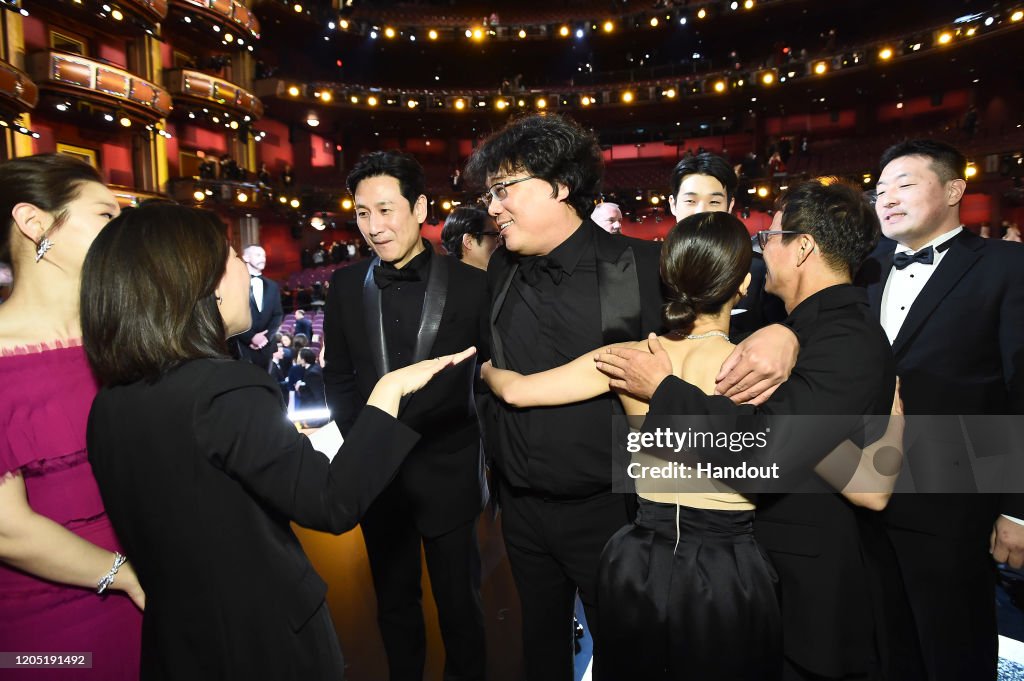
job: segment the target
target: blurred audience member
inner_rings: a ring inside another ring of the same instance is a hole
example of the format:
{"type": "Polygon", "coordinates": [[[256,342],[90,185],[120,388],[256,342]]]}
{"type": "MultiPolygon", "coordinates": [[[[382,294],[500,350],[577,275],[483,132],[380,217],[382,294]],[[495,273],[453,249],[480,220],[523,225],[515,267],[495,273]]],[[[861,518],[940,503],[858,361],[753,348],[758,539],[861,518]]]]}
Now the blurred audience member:
{"type": "Polygon", "coordinates": [[[623,215],[618,203],[604,202],[597,205],[594,209],[591,215],[591,219],[607,232],[611,234],[621,234],[623,215]]]}
{"type": "Polygon", "coordinates": [[[442,244],[448,253],[465,263],[485,271],[490,257],[499,244],[500,234],[492,218],[484,211],[478,208],[465,206],[454,209],[446,219],[441,235],[442,244]]]}

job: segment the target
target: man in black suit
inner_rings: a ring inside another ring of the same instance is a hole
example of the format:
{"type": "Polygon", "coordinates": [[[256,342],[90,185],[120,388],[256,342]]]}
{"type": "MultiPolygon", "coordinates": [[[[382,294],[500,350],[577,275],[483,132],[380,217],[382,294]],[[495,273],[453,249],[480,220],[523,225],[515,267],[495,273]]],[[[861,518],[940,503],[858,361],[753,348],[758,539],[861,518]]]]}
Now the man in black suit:
{"type": "Polygon", "coordinates": [[[269,370],[274,349],[269,341],[279,329],[283,316],[280,292],[276,283],[262,276],[266,263],[266,251],[261,247],[252,243],[244,248],[242,258],[247,267],[251,278],[250,301],[252,324],[249,330],[237,337],[240,357],[262,368],[269,370]]]}
{"type": "MultiPolygon", "coordinates": [[[[556,367],[602,345],[637,339],[662,328],[658,244],[610,234],[588,218],[599,195],[603,163],[597,139],[566,117],[534,115],[518,119],[483,142],[468,161],[467,177],[487,190],[482,197],[506,244],[492,255],[487,273],[491,302],[490,321],[491,353],[495,366],[529,374],[556,367]]],[[[578,590],[595,643],[595,678],[601,678],[601,638],[597,626],[596,581],[600,554],[610,536],[633,518],[635,496],[612,494],[611,416],[623,413],[618,398],[609,394],[575,405],[517,410],[490,397],[481,400],[481,417],[487,448],[498,478],[505,542],[522,609],[526,677],[532,681],[564,681],[573,677],[573,607],[578,590]]],[[[763,374],[753,370],[749,378],[752,386],[778,368],[773,360],[763,374]]]]}
{"type": "MultiPolygon", "coordinates": [[[[691,215],[702,212],[724,211],[731,212],[734,208],[738,179],[731,165],[722,157],[706,152],[685,157],[673,169],[670,180],[671,192],[669,199],[670,211],[677,222],[691,215]]],[[[778,297],[764,292],[765,276],[765,267],[762,254],[754,252],[751,264],[751,281],[746,294],[736,305],[730,325],[730,339],[734,342],[739,342],[761,328],[785,320],[786,312],[778,297]]]]}
{"type": "MultiPolygon", "coordinates": [[[[422,541],[446,652],[445,679],[483,680],[485,671],[485,644],[479,588],[480,566],[474,526],[486,497],[478,424],[473,395],[474,365],[470,364],[439,377],[429,387],[404,402],[398,418],[421,434],[421,439],[393,482],[368,510],[361,523],[377,595],[378,621],[387,653],[391,681],[422,680],[426,647],[421,598],[421,545],[422,541]]],[[[357,226],[377,257],[333,273],[326,309],[324,378],[328,405],[343,434],[350,429],[380,375],[451,348],[486,347],[486,283],[483,272],[450,258],[437,256],[419,232],[427,213],[423,168],[411,156],[398,152],[375,152],[361,158],[348,176],[347,185],[354,198],[357,226]]]]}
{"type": "MultiPolygon", "coordinates": [[[[875,206],[886,237],[859,274],[893,349],[902,385],[901,391],[907,415],[1024,414],[1024,358],[1024,249],[1015,244],[980,238],[962,227],[958,209],[966,188],[964,156],[946,143],[920,139],[893,146],[883,154],[875,206]]],[[[896,494],[885,512],[886,527],[896,550],[913,613],[928,678],[933,681],[990,681],[996,677],[997,645],[994,597],[995,572],[992,557],[1018,568],[1024,560],[1024,496],[1017,494],[978,494],[970,470],[968,447],[959,418],[931,418],[921,427],[910,418],[907,433],[907,463],[917,491],[958,493],[896,494]]],[[[993,435],[968,432],[978,448],[981,440],[993,435]]]]}
{"type": "Polygon", "coordinates": [[[305,335],[309,340],[313,340],[313,331],[312,322],[306,318],[303,310],[298,308],[295,312],[295,320],[293,336],[301,333],[305,335]]]}
{"type": "MultiPolygon", "coordinates": [[[[804,183],[791,191],[769,230],[757,234],[766,266],[766,291],[781,298],[789,315],[786,322],[801,340],[801,352],[791,375],[762,406],[736,405],[723,396],[710,396],[673,375],[669,356],[653,341],[656,353],[614,348],[598,364],[612,377],[611,386],[649,399],[651,416],[697,415],[715,416],[715,431],[747,424],[741,417],[767,418],[772,433],[768,447],[745,459],[757,465],[777,463],[785,486],[737,479],[728,481],[734,488],[755,492],[774,490],[798,493],[764,494],[759,497],[755,533],[779,573],[785,661],[783,679],[797,681],[830,679],[859,680],[880,679],[887,672],[889,647],[878,647],[876,640],[892,636],[884,627],[889,613],[904,614],[900,592],[890,586],[895,569],[883,536],[861,509],[857,509],[810,472],[831,450],[848,437],[863,445],[861,414],[888,414],[893,398],[896,368],[885,335],[871,314],[865,292],[852,285],[852,275],[878,240],[879,223],[858,189],[829,178],[804,183]],[[813,420],[777,419],[789,415],[821,416],[813,420]],[[895,591],[892,602],[882,600],[895,591]]],[[[720,463],[736,464],[736,454],[720,463]]]]}

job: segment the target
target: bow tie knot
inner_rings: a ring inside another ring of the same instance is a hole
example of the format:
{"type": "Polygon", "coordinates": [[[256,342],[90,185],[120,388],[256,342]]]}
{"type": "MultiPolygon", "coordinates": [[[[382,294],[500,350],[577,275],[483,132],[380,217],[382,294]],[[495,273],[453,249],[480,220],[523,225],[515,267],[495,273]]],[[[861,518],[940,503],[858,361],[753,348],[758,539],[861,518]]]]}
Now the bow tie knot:
{"type": "Polygon", "coordinates": [[[545,256],[540,256],[521,263],[520,267],[524,281],[529,285],[535,287],[539,284],[542,274],[546,274],[556,286],[559,285],[565,272],[563,266],[555,259],[545,256]]]}
{"type": "Polygon", "coordinates": [[[895,253],[893,257],[893,266],[898,270],[902,270],[912,263],[917,262],[926,265],[932,265],[934,261],[934,250],[932,246],[930,246],[913,253],[903,252],[895,253]]]}
{"type": "Polygon", "coordinates": [[[378,288],[384,289],[396,282],[405,282],[420,281],[421,277],[417,270],[408,267],[401,269],[378,265],[374,266],[373,275],[374,281],[378,288]]]}

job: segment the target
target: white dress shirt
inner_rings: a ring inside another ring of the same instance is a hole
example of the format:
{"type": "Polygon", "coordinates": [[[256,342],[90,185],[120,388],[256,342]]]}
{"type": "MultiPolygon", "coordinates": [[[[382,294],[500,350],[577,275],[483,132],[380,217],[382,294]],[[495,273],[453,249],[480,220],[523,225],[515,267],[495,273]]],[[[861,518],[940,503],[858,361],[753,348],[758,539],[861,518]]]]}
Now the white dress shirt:
{"type": "MultiPolygon", "coordinates": [[[[963,230],[963,225],[937,237],[920,248],[934,247],[933,264],[913,262],[901,270],[893,267],[886,282],[881,303],[880,321],[891,344],[894,342],[914,302],[940,264],[948,249],[937,250],[939,246],[954,238],[963,230]]],[[[895,253],[915,253],[913,249],[901,244],[895,249],[895,253]]]]}
{"type": "Polygon", "coordinates": [[[251,284],[252,294],[258,311],[262,312],[263,298],[263,291],[264,287],[262,278],[259,276],[251,276],[251,284]]]}

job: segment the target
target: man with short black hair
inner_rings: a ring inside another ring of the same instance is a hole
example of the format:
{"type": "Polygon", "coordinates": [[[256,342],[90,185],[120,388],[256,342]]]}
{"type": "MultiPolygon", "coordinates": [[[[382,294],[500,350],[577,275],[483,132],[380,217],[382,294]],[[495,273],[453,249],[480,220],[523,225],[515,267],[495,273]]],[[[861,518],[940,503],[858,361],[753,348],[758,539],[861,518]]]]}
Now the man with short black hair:
{"type": "MultiPolygon", "coordinates": [[[[875,205],[885,237],[859,276],[893,347],[907,415],[1023,414],[1024,401],[1024,248],[993,239],[983,239],[962,226],[959,207],[967,187],[965,156],[953,147],[937,140],[913,140],[892,146],[882,155],[875,205]]],[[[984,434],[968,427],[972,420],[930,418],[924,427],[910,419],[907,435],[909,467],[918,490],[956,493],[896,494],[885,513],[887,528],[900,562],[929,681],[991,680],[996,677],[997,645],[994,595],[995,575],[992,558],[1019,568],[1024,562],[1024,494],[978,494],[971,471],[969,449],[983,449],[995,423],[991,420],[984,434]]]]}
{"type": "MultiPolygon", "coordinates": [[[[428,387],[404,401],[398,417],[422,436],[390,485],[369,508],[361,523],[377,597],[378,621],[387,654],[391,681],[422,681],[427,646],[421,601],[421,546],[422,542],[445,649],[445,679],[484,680],[485,644],[480,593],[480,562],[475,533],[476,521],[486,497],[478,424],[473,396],[474,363],[441,372],[428,387]]],[[[368,153],[355,164],[346,181],[354,200],[357,226],[377,257],[337,270],[331,278],[324,328],[326,356],[324,375],[328,405],[343,434],[347,434],[379,377],[394,369],[459,348],[476,346],[486,360],[486,284],[483,273],[454,259],[435,255],[420,231],[427,214],[423,168],[411,155],[393,151],[368,153]]]]}
{"type": "Polygon", "coordinates": [[[480,270],[486,270],[492,253],[500,244],[499,234],[492,218],[479,208],[468,206],[462,206],[454,209],[446,219],[441,235],[442,244],[447,252],[461,261],[480,270]]]}
{"type": "MultiPolygon", "coordinates": [[[[670,209],[677,222],[695,213],[719,211],[733,212],[738,181],[734,170],[724,158],[705,152],[685,157],[675,167],[671,175],[671,194],[669,198],[670,209]]],[[[764,292],[765,276],[764,262],[760,253],[755,253],[751,263],[751,281],[746,294],[735,306],[730,326],[730,339],[734,342],[739,342],[754,332],[768,325],[780,322],[786,318],[784,306],[778,297],[764,292]]]]}

